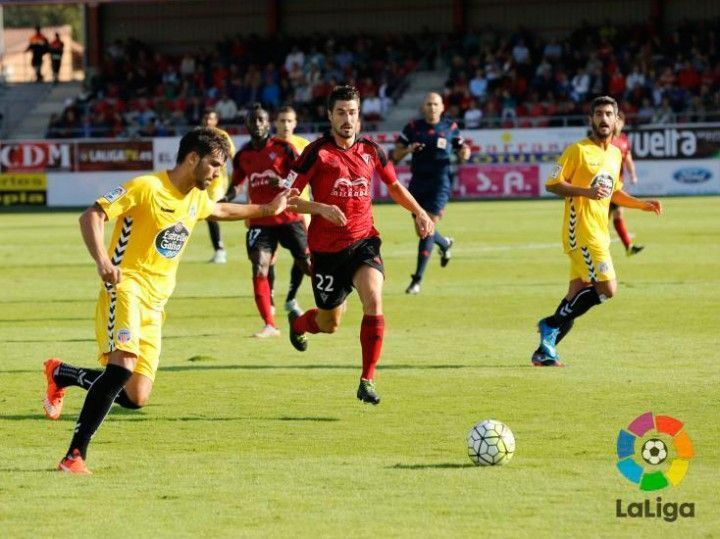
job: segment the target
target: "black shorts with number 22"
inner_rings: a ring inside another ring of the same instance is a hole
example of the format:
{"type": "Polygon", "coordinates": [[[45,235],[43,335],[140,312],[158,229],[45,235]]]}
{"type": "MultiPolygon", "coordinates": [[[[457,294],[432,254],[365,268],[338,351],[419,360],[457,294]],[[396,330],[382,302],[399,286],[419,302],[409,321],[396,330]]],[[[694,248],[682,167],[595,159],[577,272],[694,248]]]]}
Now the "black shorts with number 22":
{"type": "Polygon", "coordinates": [[[381,241],[379,237],[363,239],[336,253],[311,253],[312,263],[313,290],[316,306],[322,309],[332,309],[342,304],[353,289],[352,281],[356,272],[363,264],[376,269],[384,274],[384,269],[380,251],[381,241]]]}

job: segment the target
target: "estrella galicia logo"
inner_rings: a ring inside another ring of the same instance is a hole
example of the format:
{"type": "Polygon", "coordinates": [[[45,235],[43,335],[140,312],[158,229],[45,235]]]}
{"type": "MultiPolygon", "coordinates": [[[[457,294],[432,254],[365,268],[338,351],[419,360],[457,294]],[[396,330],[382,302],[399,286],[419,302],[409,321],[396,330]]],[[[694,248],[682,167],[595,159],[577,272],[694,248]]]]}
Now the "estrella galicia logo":
{"type": "Polygon", "coordinates": [[[172,259],[176,257],[181,251],[189,236],[189,232],[181,222],[180,222],[160,231],[155,238],[155,248],[164,258],[172,259]]]}
{"type": "Polygon", "coordinates": [[[655,415],[651,412],[647,412],[635,418],[625,429],[620,430],[617,440],[617,468],[627,480],[638,485],[639,489],[645,491],[658,490],[677,485],[682,481],[688,470],[690,461],[694,456],[694,450],[690,437],[683,429],[684,423],[668,415],[655,415]]]}
{"type": "Polygon", "coordinates": [[[673,177],[674,180],[680,183],[691,184],[703,183],[710,180],[713,176],[712,172],[707,169],[699,167],[685,167],[674,172],[673,177]]]}
{"type": "Polygon", "coordinates": [[[612,192],[614,184],[614,180],[611,174],[604,171],[600,171],[593,179],[591,183],[591,187],[595,187],[597,185],[603,186],[612,192]]]}

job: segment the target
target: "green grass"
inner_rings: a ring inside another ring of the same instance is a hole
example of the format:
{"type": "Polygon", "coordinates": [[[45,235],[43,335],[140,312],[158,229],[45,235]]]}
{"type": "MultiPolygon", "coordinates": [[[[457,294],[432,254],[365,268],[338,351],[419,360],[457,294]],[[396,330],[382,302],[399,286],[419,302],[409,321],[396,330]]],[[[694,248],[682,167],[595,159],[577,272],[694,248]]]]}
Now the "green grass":
{"type": "MultiPolygon", "coordinates": [[[[94,365],[93,313],[99,280],[80,239],[75,213],[0,215],[0,532],[3,537],[95,536],[112,537],[364,536],[637,537],[720,535],[717,495],[720,437],[717,418],[719,399],[720,256],[718,198],[668,198],[664,217],[629,211],[628,223],[648,249],[628,260],[615,242],[612,248],[620,281],[618,297],[584,316],[560,348],[569,369],[532,369],[528,359],[538,340],[533,327],[539,317],[552,311],[565,291],[569,264],[558,246],[562,206],[556,200],[451,204],[440,229],[458,240],[452,263],[442,271],[435,254],[418,297],[403,294],[414,265],[415,242],[409,217],[397,206],[377,206],[375,216],[384,241],[386,338],[377,383],[383,402],[379,407],[362,406],[355,399],[359,367],[359,301],[353,295],[344,323],[336,335],[312,336],[308,353],[296,353],[285,338],[261,342],[247,337],[261,326],[254,306],[241,224],[222,225],[231,258],[227,267],[206,264],[211,252],[205,227],[201,223],[180,266],[177,290],[168,305],[162,361],[150,405],[136,413],[115,407],[90,446],[91,477],[71,477],[52,471],[67,447],[85,392],[69,388],[62,419],[46,422],[40,409],[44,385],[40,362],[52,355],[86,366],[94,365]],[[648,409],[683,419],[697,452],[681,485],[645,496],[614,469],[617,430],[648,409]],[[505,421],[515,433],[518,450],[509,466],[476,469],[466,456],[465,435],[474,422],[490,417],[505,421]],[[667,501],[696,503],[696,518],[669,523],[658,519],[618,519],[614,500],[638,501],[658,495],[667,501]]],[[[278,272],[279,298],[285,293],[289,257],[282,253],[278,272]]],[[[306,283],[299,298],[303,307],[312,304],[306,283]]]]}

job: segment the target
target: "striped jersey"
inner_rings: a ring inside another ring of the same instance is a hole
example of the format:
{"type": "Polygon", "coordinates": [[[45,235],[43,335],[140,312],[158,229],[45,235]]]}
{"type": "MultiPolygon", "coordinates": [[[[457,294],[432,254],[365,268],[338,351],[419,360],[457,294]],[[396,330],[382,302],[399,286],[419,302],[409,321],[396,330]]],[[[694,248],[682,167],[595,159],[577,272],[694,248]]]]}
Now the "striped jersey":
{"type": "MultiPolygon", "coordinates": [[[[567,147],[553,168],[551,176],[546,182],[548,186],[564,181],[572,185],[588,188],[601,183],[610,188],[612,192],[622,189],[622,181],[620,177],[620,171],[622,163],[622,155],[619,149],[611,143],[605,150],[590,139],[586,138],[567,147]]],[[[600,200],[595,200],[582,196],[565,197],[565,207],[562,232],[562,239],[565,252],[569,252],[581,246],[595,246],[607,248],[610,242],[608,227],[608,220],[610,197],[600,200]]]]}
{"type": "Polygon", "coordinates": [[[215,203],[209,198],[207,191],[194,188],[187,194],[183,194],[172,184],[166,170],[136,177],[110,191],[96,201],[110,220],[117,219],[108,249],[108,254],[114,264],[122,269],[122,280],[116,285],[116,289],[131,289],[136,293],[148,293],[153,299],[166,300],[174,291],[177,266],[196,222],[207,217],[213,212],[215,203]]]}

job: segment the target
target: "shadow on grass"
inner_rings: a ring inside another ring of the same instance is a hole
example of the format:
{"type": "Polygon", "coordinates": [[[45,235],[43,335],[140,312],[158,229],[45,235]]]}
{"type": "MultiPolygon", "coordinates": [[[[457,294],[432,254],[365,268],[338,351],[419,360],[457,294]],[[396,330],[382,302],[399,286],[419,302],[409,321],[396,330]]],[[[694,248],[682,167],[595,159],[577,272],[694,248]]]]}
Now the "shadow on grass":
{"type": "MultiPolygon", "coordinates": [[[[12,339],[7,339],[2,342],[9,343],[29,343],[29,344],[42,342],[63,343],[88,342],[95,342],[97,339],[59,339],[55,338],[49,339],[41,339],[36,338],[32,339],[20,339],[16,340],[12,339]]],[[[212,337],[226,335],[233,332],[229,330],[230,331],[219,333],[209,333],[197,334],[177,335],[163,336],[163,340],[198,338],[212,337]]]]}
{"type": "Polygon", "coordinates": [[[457,463],[439,463],[435,464],[394,464],[396,465],[385,467],[391,469],[414,470],[423,469],[454,469],[475,468],[476,466],[471,463],[465,463],[461,464],[457,463]]]}
{"type": "MultiPolygon", "coordinates": [[[[170,372],[236,370],[242,371],[265,370],[357,370],[358,366],[350,363],[341,365],[335,364],[309,364],[295,365],[289,364],[285,365],[269,364],[237,365],[233,364],[207,364],[215,359],[209,356],[194,356],[189,359],[191,365],[176,365],[159,368],[160,372],[170,372]]],[[[485,364],[433,364],[425,365],[401,364],[381,365],[377,367],[380,371],[405,370],[450,370],[473,369],[525,369],[531,365],[519,362],[514,363],[489,365],[485,364]]],[[[9,369],[7,370],[0,370],[0,374],[14,375],[19,374],[37,373],[39,369],[9,369]]]]}
{"type": "MultiPolygon", "coordinates": [[[[149,413],[143,413],[114,406],[108,417],[112,420],[139,422],[184,422],[253,421],[311,422],[323,423],[340,421],[340,418],[324,416],[278,416],[274,417],[260,416],[221,417],[215,416],[190,416],[164,417],[149,413]]],[[[8,414],[0,416],[0,421],[26,421],[30,420],[47,421],[43,414],[8,414]]],[[[74,423],[78,418],[73,415],[69,415],[53,421],[59,422],[74,423]]]]}

